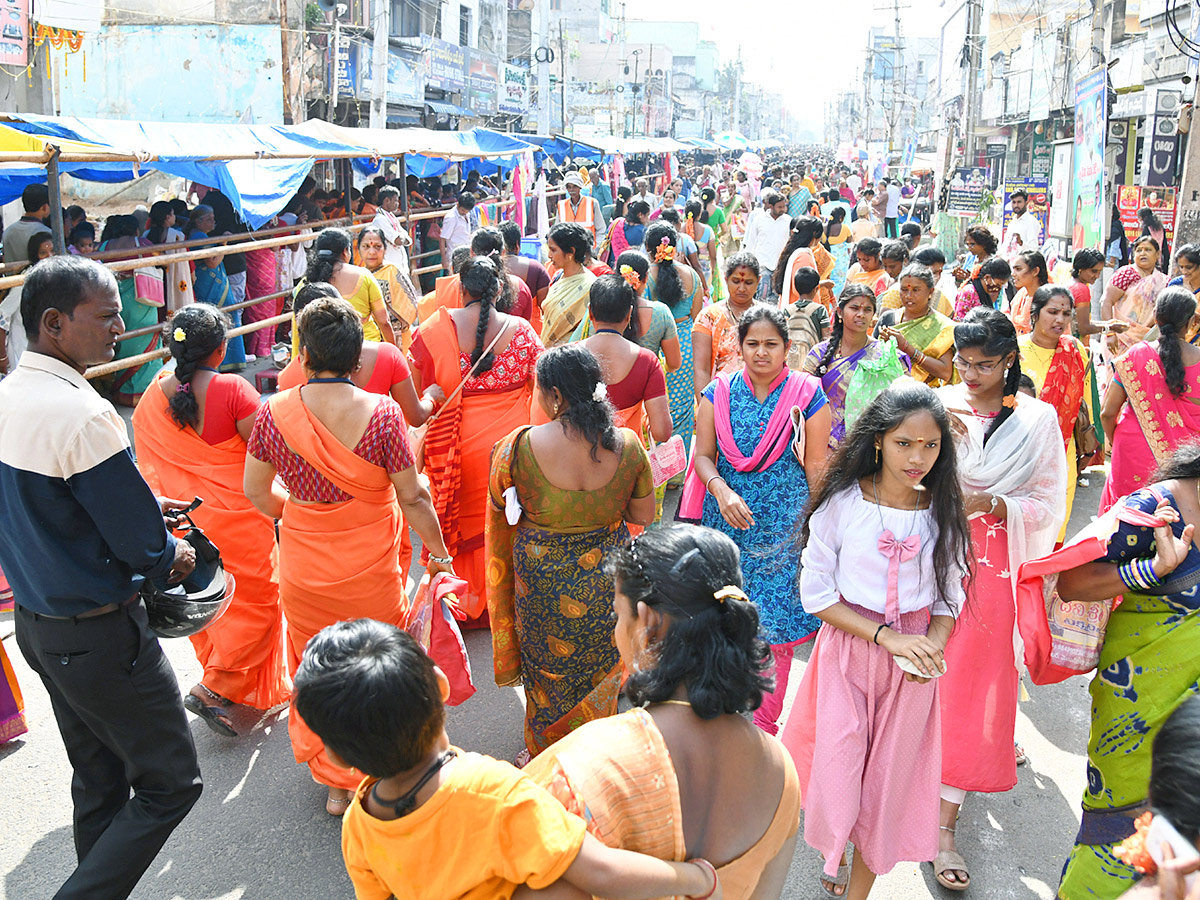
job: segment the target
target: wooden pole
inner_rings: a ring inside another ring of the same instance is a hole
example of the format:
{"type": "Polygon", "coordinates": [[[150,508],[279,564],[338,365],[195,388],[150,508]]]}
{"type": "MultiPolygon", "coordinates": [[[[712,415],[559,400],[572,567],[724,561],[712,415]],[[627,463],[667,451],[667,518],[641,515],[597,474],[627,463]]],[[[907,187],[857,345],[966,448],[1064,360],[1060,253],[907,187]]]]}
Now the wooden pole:
{"type": "Polygon", "coordinates": [[[62,209],[61,187],[59,180],[59,150],[55,147],[51,147],[47,167],[47,181],[49,194],[50,222],[56,255],[66,255],[66,247],[62,209]]]}
{"type": "MultiPolygon", "coordinates": [[[[91,367],[84,372],[84,377],[89,379],[109,375],[125,369],[139,367],[149,362],[170,357],[170,349],[163,348],[158,350],[150,351],[96,366],[91,367]]],[[[293,319],[293,315],[291,312],[233,328],[226,332],[226,339],[281,324],[293,319]]]]}

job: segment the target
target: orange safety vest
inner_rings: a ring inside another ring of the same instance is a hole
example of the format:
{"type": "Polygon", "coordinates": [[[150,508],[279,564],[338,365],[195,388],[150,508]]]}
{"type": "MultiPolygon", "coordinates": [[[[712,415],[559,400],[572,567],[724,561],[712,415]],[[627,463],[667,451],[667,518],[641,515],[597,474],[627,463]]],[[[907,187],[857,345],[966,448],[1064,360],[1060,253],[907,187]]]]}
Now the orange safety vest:
{"type": "Polygon", "coordinates": [[[596,237],[596,224],[594,220],[593,205],[592,201],[589,197],[581,195],[578,210],[572,210],[570,200],[566,199],[560,200],[558,204],[558,222],[571,222],[579,224],[591,232],[594,241],[596,237]]]}

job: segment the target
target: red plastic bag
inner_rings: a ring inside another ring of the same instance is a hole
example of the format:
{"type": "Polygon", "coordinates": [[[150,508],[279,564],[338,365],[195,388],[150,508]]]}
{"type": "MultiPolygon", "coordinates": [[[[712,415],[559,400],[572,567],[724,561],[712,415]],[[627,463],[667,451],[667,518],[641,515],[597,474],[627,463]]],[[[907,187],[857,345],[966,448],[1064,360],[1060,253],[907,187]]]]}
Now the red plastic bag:
{"type": "Polygon", "coordinates": [[[468,654],[456,619],[466,619],[466,614],[459,608],[458,597],[467,594],[467,581],[441,572],[433,577],[426,573],[419,584],[405,624],[405,629],[421,644],[435,664],[444,672],[450,684],[450,694],[447,700],[448,705],[459,705],[471,697],[475,692],[468,654]]]}

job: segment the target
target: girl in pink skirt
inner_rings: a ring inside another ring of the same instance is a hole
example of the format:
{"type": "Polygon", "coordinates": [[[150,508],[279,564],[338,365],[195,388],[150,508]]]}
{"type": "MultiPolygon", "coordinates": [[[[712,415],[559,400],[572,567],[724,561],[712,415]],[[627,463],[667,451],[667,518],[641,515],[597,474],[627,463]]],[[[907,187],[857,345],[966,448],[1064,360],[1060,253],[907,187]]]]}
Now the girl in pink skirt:
{"type": "Polygon", "coordinates": [[[804,797],[806,842],[825,857],[821,886],[828,896],[866,899],[877,875],[891,870],[898,862],[931,860],[937,854],[941,743],[937,677],[946,670],[942,654],[964,600],[963,580],[969,568],[970,532],[964,513],[949,417],[932,389],[907,379],[883,392],[865,411],[826,468],[827,479],[814,494],[803,532],[801,592],[804,608],[824,621],[782,738],[795,759],[804,797]],[[847,841],[855,847],[853,869],[846,862],[847,841]]]}

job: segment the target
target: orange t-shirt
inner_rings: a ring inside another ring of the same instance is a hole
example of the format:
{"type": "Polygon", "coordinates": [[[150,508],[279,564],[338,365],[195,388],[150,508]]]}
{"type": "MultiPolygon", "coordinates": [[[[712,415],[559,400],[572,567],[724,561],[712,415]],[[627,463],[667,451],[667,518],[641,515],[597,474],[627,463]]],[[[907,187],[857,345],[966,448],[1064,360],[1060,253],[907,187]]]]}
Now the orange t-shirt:
{"type": "Polygon", "coordinates": [[[520,884],[541,889],[558,880],[577,857],[587,829],[583,820],[567,812],[556,799],[508,763],[459,750],[459,759],[448,768],[448,778],[428,801],[409,815],[390,822],[374,818],[360,805],[375,779],[364,779],[345,815],[342,830],[342,852],[358,900],[478,900],[500,900],[511,897],[520,884]]]}

